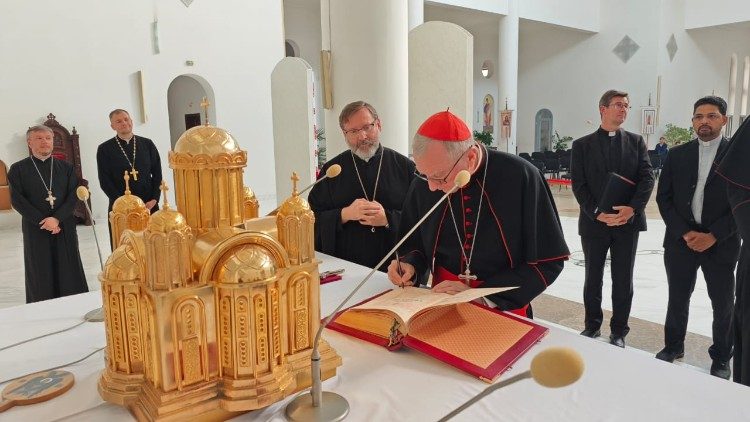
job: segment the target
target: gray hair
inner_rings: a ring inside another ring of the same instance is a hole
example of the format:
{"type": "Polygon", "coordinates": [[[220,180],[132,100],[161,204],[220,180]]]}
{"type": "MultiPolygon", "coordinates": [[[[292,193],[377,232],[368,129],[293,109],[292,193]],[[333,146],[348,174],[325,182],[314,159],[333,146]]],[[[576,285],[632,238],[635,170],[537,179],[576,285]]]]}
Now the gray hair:
{"type": "Polygon", "coordinates": [[[448,142],[444,141],[437,141],[419,134],[416,134],[413,140],[412,149],[412,154],[414,157],[418,157],[424,154],[427,148],[431,143],[437,143],[442,144],[451,159],[457,159],[465,152],[474,145],[475,141],[472,137],[463,141],[448,142]]]}
{"type": "Polygon", "coordinates": [[[27,141],[30,140],[30,136],[32,133],[39,132],[46,132],[51,133],[54,137],[54,132],[50,127],[43,125],[34,125],[27,130],[26,135],[27,141]]]}

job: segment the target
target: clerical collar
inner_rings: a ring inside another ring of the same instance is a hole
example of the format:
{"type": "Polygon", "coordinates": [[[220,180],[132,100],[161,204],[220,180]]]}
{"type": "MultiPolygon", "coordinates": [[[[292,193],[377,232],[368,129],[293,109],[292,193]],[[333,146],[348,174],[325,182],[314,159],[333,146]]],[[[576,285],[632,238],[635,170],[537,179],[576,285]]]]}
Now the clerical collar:
{"type": "Polygon", "coordinates": [[[122,139],[124,138],[119,137],[119,135],[116,135],[116,140],[123,142],[127,145],[128,145],[130,141],[132,141],[135,136],[136,135],[131,135],[131,138],[128,140],[122,139]]]}
{"type": "Polygon", "coordinates": [[[607,136],[611,138],[616,136],[618,132],[619,131],[607,131],[605,130],[600,126],[597,131],[600,135],[602,135],[607,136]]]}
{"type": "Polygon", "coordinates": [[[45,158],[40,158],[32,154],[32,159],[35,159],[40,162],[44,163],[52,156],[51,154],[45,158]]]}
{"type": "Polygon", "coordinates": [[[709,141],[703,141],[699,138],[697,138],[698,141],[701,146],[705,147],[709,147],[716,144],[716,141],[719,141],[722,137],[722,135],[720,134],[716,137],[709,141]]]}

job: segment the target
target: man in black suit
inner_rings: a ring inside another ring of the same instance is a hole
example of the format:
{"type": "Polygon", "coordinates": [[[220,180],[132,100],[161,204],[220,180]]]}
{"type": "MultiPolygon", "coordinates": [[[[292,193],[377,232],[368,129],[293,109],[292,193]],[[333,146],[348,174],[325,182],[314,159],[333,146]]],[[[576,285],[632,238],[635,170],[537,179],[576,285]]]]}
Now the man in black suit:
{"type": "Polygon", "coordinates": [[[580,206],[579,227],[586,268],[584,290],[585,328],[580,334],[593,338],[598,337],[603,319],[601,306],[604,268],[608,250],[611,256],[612,300],[613,314],[610,323],[611,332],[610,343],[624,348],[624,339],[629,331],[628,322],[633,293],[633,271],[639,233],[646,230],[646,220],[644,210],[654,185],[654,179],[646,145],[642,136],[626,131],[620,127],[624,123],[630,106],[627,92],[609,90],[603,94],[599,102],[601,125],[597,131],[573,142],[571,162],[571,175],[574,194],[580,206]],[[616,173],[635,183],[634,192],[630,201],[613,207],[614,213],[605,212],[599,206],[610,171],[616,173]]]}
{"type": "Polygon", "coordinates": [[[690,298],[695,286],[698,267],[702,268],[713,309],[713,344],[708,351],[712,359],[711,374],[728,380],[731,372],[728,363],[732,353],[733,341],[731,325],[735,282],[734,271],[739,254],[740,244],[727,194],[727,182],[714,172],[714,168],[726,151],[729,142],[722,135],[722,129],[727,121],[725,100],[715,96],[706,96],[695,102],[692,123],[698,138],[671,150],[664,165],[659,181],[657,201],[666,229],[663,246],[665,253],[664,260],[669,288],[669,298],[665,326],[665,346],[655,357],[670,362],[684,356],[684,340],[686,333],[690,298]]]}

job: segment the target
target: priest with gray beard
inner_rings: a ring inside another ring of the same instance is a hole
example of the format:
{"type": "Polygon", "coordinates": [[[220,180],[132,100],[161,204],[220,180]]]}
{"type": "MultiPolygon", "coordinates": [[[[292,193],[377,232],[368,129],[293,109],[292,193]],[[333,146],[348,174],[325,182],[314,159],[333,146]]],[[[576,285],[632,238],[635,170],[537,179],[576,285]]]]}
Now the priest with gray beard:
{"type": "Polygon", "coordinates": [[[27,142],[32,155],[13,164],[8,173],[12,206],[22,217],[26,298],[27,303],[36,302],[86,292],[88,288],[80,257],[75,218],[73,212],[77,200],[76,191],[78,181],[72,165],[52,156],[54,133],[49,127],[38,125],[27,130],[27,142]]]}
{"type": "MultiPolygon", "coordinates": [[[[316,185],[310,192],[308,200],[315,215],[315,247],[318,251],[365,266],[373,268],[396,243],[402,206],[415,172],[415,166],[413,162],[398,152],[382,146],[379,141],[382,125],[374,106],[362,101],[356,101],[345,106],[339,115],[339,124],[349,148],[326,163],[319,174],[323,175],[331,165],[338,164],[342,169],[341,174],[334,179],[328,179],[316,185]]],[[[386,271],[385,265],[379,270],[386,271]]]]}

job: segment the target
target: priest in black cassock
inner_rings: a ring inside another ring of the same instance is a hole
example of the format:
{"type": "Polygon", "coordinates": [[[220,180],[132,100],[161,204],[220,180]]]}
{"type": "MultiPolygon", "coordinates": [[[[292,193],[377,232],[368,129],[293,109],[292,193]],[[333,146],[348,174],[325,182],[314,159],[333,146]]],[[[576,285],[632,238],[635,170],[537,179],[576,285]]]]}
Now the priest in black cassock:
{"type": "Polygon", "coordinates": [[[31,303],[86,292],[88,288],[80,256],[76,227],[76,220],[73,214],[77,199],[76,192],[78,181],[72,165],[62,160],[57,160],[52,156],[54,133],[49,127],[38,125],[27,130],[27,141],[33,155],[13,164],[8,173],[12,206],[22,217],[26,297],[26,302],[31,303]]]}
{"type": "MultiPolygon", "coordinates": [[[[413,178],[415,167],[413,162],[403,155],[380,144],[381,122],[373,106],[363,101],[356,101],[345,106],[339,115],[339,122],[349,149],[327,162],[319,174],[324,175],[328,168],[336,163],[343,169],[338,177],[321,182],[312,189],[307,200],[315,214],[315,247],[318,251],[372,268],[377,264],[396,242],[402,205],[409,186],[413,178]]],[[[386,265],[379,269],[385,271],[386,265]]]]}
{"type": "MultiPolygon", "coordinates": [[[[97,164],[100,186],[108,197],[109,203],[108,212],[110,211],[115,200],[124,195],[125,187],[123,175],[126,170],[130,173],[130,180],[129,184],[131,193],[142,199],[152,214],[159,209],[158,202],[161,192],[159,188],[162,180],[162,173],[159,152],[151,139],[133,135],[133,123],[128,112],[121,109],[115,109],[109,115],[111,128],[116,131],[116,136],[105,141],[99,145],[97,152],[97,164]]],[[[112,240],[110,235],[110,245],[112,240]]]]}
{"type": "Polygon", "coordinates": [[[750,386],[750,211],[750,167],[748,163],[750,156],[750,119],[746,118],[744,122],[738,129],[732,138],[728,149],[716,171],[728,181],[728,195],[737,229],[742,239],[742,243],[736,275],[736,284],[733,322],[734,336],[733,381],[750,386]]]}
{"type": "Polygon", "coordinates": [[[389,265],[388,276],[393,283],[400,286],[424,284],[431,271],[433,291],[453,294],[469,288],[517,286],[519,288],[487,297],[500,309],[532,317],[530,302],[541,293],[558,277],[569,254],[554,201],[548,186],[538,169],[525,160],[507,153],[490,150],[476,143],[465,123],[448,111],[434,114],[423,123],[414,139],[413,154],[421,180],[415,180],[410,189],[403,209],[400,230],[403,236],[442,196],[453,188],[456,175],[461,170],[468,170],[472,177],[468,184],[451,195],[400,248],[401,262],[394,260],[389,265]]]}

